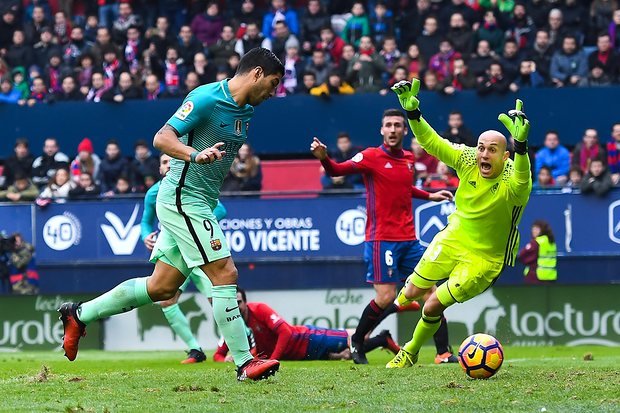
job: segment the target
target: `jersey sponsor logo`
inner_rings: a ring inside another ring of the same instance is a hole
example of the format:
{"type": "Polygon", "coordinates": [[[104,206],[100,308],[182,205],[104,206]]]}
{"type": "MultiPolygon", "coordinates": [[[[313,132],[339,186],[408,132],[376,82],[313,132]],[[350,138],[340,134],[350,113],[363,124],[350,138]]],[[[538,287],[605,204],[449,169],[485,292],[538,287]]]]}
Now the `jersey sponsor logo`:
{"type": "Polygon", "coordinates": [[[363,155],[360,151],[360,153],[358,153],[350,159],[354,162],[358,163],[362,161],[363,159],[363,155]]]}
{"type": "Polygon", "coordinates": [[[215,251],[219,251],[221,249],[222,245],[220,240],[218,239],[213,239],[215,240],[211,240],[210,243],[211,248],[215,251]]]}
{"type": "Polygon", "coordinates": [[[392,169],[393,168],[392,164],[388,161],[384,166],[384,168],[388,169],[392,169]]]}
{"type": "Polygon", "coordinates": [[[236,119],[235,121],[234,128],[234,132],[236,136],[241,136],[242,134],[242,120],[240,119],[236,119]]]}
{"type": "Polygon", "coordinates": [[[338,237],[344,244],[354,246],[363,243],[365,239],[366,215],[365,209],[359,206],[358,209],[350,209],[342,212],[336,221],[335,230],[338,237]]]}
{"type": "Polygon", "coordinates": [[[62,215],[57,215],[50,218],[45,224],[43,228],[43,238],[47,246],[52,249],[58,251],[64,251],[75,245],[79,244],[81,237],[81,224],[75,215],[65,211],[62,215]]]}
{"type": "Polygon", "coordinates": [[[111,225],[101,224],[100,226],[110,247],[115,255],[132,255],[140,237],[140,226],[139,222],[136,224],[140,204],[135,204],[133,211],[129,220],[126,224],[115,214],[107,210],[104,215],[111,225]]]}
{"type": "Polygon", "coordinates": [[[473,181],[468,181],[469,184],[475,188],[476,188],[477,183],[476,182],[476,181],[471,180],[473,181]]]}
{"type": "Polygon", "coordinates": [[[616,243],[620,244],[620,200],[614,202],[609,205],[609,213],[608,211],[609,217],[609,236],[610,240],[616,243]]]}
{"type": "Polygon", "coordinates": [[[186,101],[177,111],[174,116],[181,120],[185,120],[189,114],[193,111],[194,107],[194,105],[192,101],[186,101]]]}

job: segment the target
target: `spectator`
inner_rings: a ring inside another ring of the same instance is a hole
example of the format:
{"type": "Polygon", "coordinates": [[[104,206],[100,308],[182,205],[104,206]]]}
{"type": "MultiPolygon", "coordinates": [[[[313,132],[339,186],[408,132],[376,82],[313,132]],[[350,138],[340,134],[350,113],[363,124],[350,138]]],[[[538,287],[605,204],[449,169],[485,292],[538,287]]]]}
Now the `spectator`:
{"type": "Polygon", "coordinates": [[[439,160],[427,153],[417,141],[418,140],[414,137],[411,142],[411,147],[414,157],[414,165],[416,182],[416,186],[420,186],[428,176],[430,174],[436,173],[439,160]]]}
{"type": "Polygon", "coordinates": [[[179,57],[178,50],[173,46],[169,46],[166,51],[165,60],[161,61],[156,60],[152,62],[153,72],[159,78],[164,80],[163,88],[164,88],[162,97],[179,97],[179,93],[184,82],[187,71],[183,60],[179,57]]]}
{"type": "Polygon", "coordinates": [[[551,130],[546,133],[544,141],[544,147],[537,151],[535,157],[535,172],[537,176],[542,167],[547,167],[551,172],[553,179],[561,185],[567,182],[570,165],[570,153],[567,148],[560,144],[559,135],[557,131],[551,130]]]}
{"type": "MultiPolygon", "coordinates": [[[[321,29],[320,34],[320,39],[316,45],[316,49],[320,49],[326,51],[331,56],[331,61],[334,65],[341,66],[341,60],[344,50],[346,44],[343,39],[336,35],[330,25],[321,29]]],[[[352,45],[351,48],[354,52],[350,54],[352,58],[355,51],[352,45]]],[[[344,74],[341,70],[341,75],[344,74]]],[[[346,64],[345,66],[345,72],[346,70],[346,64]]]]}
{"type": "Polygon", "coordinates": [[[191,25],[191,31],[195,36],[203,45],[205,47],[209,47],[217,42],[224,26],[224,20],[220,13],[219,4],[213,1],[207,4],[205,12],[197,15],[193,18],[191,25]]]}
{"type": "Polygon", "coordinates": [[[532,224],[531,231],[531,239],[519,253],[518,258],[526,266],[524,270],[525,284],[542,284],[555,282],[557,279],[556,260],[557,262],[557,250],[554,235],[548,223],[542,220],[537,220],[532,224]]]}
{"type": "Polygon", "coordinates": [[[120,73],[118,84],[117,86],[107,90],[104,92],[101,98],[107,101],[112,101],[117,103],[121,103],[127,100],[140,99],[144,97],[141,89],[133,84],[132,76],[127,72],[120,73]]]}
{"type": "Polygon", "coordinates": [[[423,30],[416,40],[422,58],[427,60],[432,56],[439,52],[439,44],[441,40],[441,36],[438,30],[438,25],[437,18],[430,16],[424,20],[423,30]]]}
{"type": "Polygon", "coordinates": [[[118,0],[98,0],[99,9],[98,7],[100,26],[110,28],[115,20],[118,18],[119,12],[119,4],[118,0]]]}
{"type": "Polygon", "coordinates": [[[286,47],[289,46],[296,45],[299,51],[300,47],[299,42],[295,35],[290,32],[286,22],[280,21],[275,24],[275,30],[274,35],[271,39],[272,45],[272,52],[281,59],[285,55],[286,47]]]}
{"type": "Polygon", "coordinates": [[[10,261],[14,269],[14,273],[10,275],[10,280],[12,287],[13,294],[38,294],[39,290],[39,275],[36,270],[34,256],[34,246],[25,241],[20,233],[14,233],[11,237],[13,240],[13,250],[10,256],[10,261]]]}
{"type": "Polygon", "coordinates": [[[51,28],[45,28],[41,33],[40,37],[40,41],[34,44],[33,48],[32,48],[34,56],[33,64],[41,68],[43,68],[47,65],[49,57],[53,52],[59,52],[62,56],[61,48],[53,42],[53,36],[51,28]]]}
{"type": "Polygon", "coordinates": [[[614,124],[612,128],[610,141],[606,144],[607,154],[607,162],[611,175],[612,181],[614,185],[620,185],[620,122],[614,124]]]}
{"type": "Polygon", "coordinates": [[[446,164],[442,162],[438,162],[436,172],[428,175],[423,186],[428,188],[435,189],[457,188],[459,184],[459,180],[454,173],[446,164]]]}
{"type": "Polygon", "coordinates": [[[106,146],[106,155],[101,163],[97,180],[100,184],[102,193],[110,193],[114,188],[119,177],[122,176],[128,176],[130,172],[130,166],[128,160],[122,156],[120,148],[118,144],[115,140],[109,140],[106,146]]]}
{"type": "Polygon", "coordinates": [[[196,53],[202,52],[203,48],[201,43],[193,34],[191,29],[189,25],[185,25],[180,28],[178,39],[177,48],[179,56],[183,61],[187,65],[192,63],[196,53]]]}
{"type": "Polygon", "coordinates": [[[0,81],[0,104],[17,104],[20,99],[22,94],[20,90],[14,88],[12,80],[8,76],[4,76],[0,81]]]}
{"type": "MultiPolygon", "coordinates": [[[[361,174],[355,174],[338,177],[331,177],[324,173],[323,167],[321,167],[321,182],[323,189],[364,189],[363,178],[361,174]]],[[[335,162],[340,163],[350,159],[363,149],[353,145],[350,136],[347,132],[341,132],[337,135],[336,146],[336,150],[329,154],[330,156],[335,162]]]]}
{"type": "Polygon", "coordinates": [[[55,93],[54,98],[55,101],[84,101],[85,97],[80,91],[77,86],[75,79],[71,76],[66,76],[62,79],[61,86],[61,90],[55,93]]]}
{"type": "Polygon", "coordinates": [[[24,33],[27,40],[27,45],[32,45],[40,39],[40,35],[44,28],[50,27],[50,23],[46,18],[44,9],[40,6],[35,6],[32,10],[32,20],[24,24],[24,33]]]}
{"type": "Polygon", "coordinates": [[[79,144],[77,148],[77,155],[71,163],[70,169],[73,181],[77,183],[81,174],[84,172],[88,173],[92,176],[98,176],[99,169],[101,162],[101,160],[97,154],[95,154],[92,142],[89,138],[84,138],[79,144]]]}
{"type": "MultiPolygon", "coordinates": [[[[15,30],[13,33],[12,43],[6,52],[4,57],[7,63],[11,67],[21,66],[30,67],[34,62],[34,54],[31,45],[26,43],[25,40],[24,32],[20,30],[15,30]]],[[[40,34],[36,37],[39,38],[40,34]]]]}
{"type": "Polygon", "coordinates": [[[342,80],[338,72],[332,70],[329,74],[327,81],[319,86],[315,87],[310,90],[310,94],[316,96],[324,97],[326,98],[332,95],[349,95],[354,93],[355,91],[352,86],[342,80]]]}
{"type": "Polygon", "coordinates": [[[15,180],[15,175],[22,175],[27,178],[31,176],[33,163],[34,159],[29,150],[29,144],[27,139],[23,138],[19,138],[15,141],[14,148],[14,152],[4,163],[4,174],[5,178],[4,186],[11,185],[15,180]]]}
{"type": "Polygon", "coordinates": [[[54,37],[57,43],[61,45],[66,45],[69,41],[69,37],[72,27],[71,23],[63,11],[59,11],[54,14],[54,23],[53,25],[54,37]]]}
{"type": "Polygon", "coordinates": [[[499,59],[499,63],[501,64],[506,76],[511,82],[515,80],[519,73],[520,67],[520,63],[523,59],[519,52],[519,48],[517,42],[513,39],[507,39],[504,44],[504,47],[502,55],[499,59]]]}
{"type": "Polygon", "coordinates": [[[350,72],[349,73],[348,69],[351,63],[355,56],[355,49],[353,45],[345,44],[342,51],[342,56],[337,68],[340,74],[342,79],[346,81],[350,84],[354,84],[356,73],[350,72]]]}
{"type": "MultiPolygon", "coordinates": [[[[130,26],[126,32],[126,41],[123,48],[123,57],[126,64],[130,70],[138,70],[140,66],[140,59],[144,52],[145,45],[138,27],[134,26],[130,26]]],[[[180,44],[182,48],[184,36],[181,36],[180,44]]]]}
{"type": "Polygon", "coordinates": [[[156,100],[160,99],[161,85],[157,76],[153,74],[146,76],[144,85],[145,87],[145,98],[149,101],[156,100]]]}
{"type": "Polygon", "coordinates": [[[497,54],[502,53],[505,37],[504,32],[499,25],[495,9],[485,11],[483,24],[475,31],[474,41],[478,42],[481,40],[487,40],[491,49],[497,54]]]}
{"type": "Polygon", "coordinates": [[[118,16],[112,25],[112,33],[116,43],[119,44],[125,43],[126,39],[126,34],[131,26],[132,27],[138,30],[142,25],[142,21],[140,17],[133,13],[132,7],[129,2],[124,2],[119,4],[118,16]]]}
{"type": "Polygon", "coordinates": [[[92,74],[90,87],[87,92],[85,97],[85,101],[97,103],[101,102],[102,97],[106,92],[109,88],[105,86],[104,78],[103,74],[99,72],[93,72],[92,74]]]}
{"type": "Polygon", "coordinates": [[[116,47],[112,42],[111,35],[109,29],[105,27],[99,27],[97,30],[96,41],[94,45],[89,49],[89,53],[93,56],[95,65],[98,66],[102,63],[104,55],[104,50],[111,48],[117,49],[116,47]]]}
{"type": "Polygon", "coordinates": [[[200,86],[200,82],[199,77],[195,72],[189,72],[186,77],[184,83],[185,87],[182,92],[180,96],[185,96],[196,88],[200,86]]]}
{"type": "MultiPolygon", "coordinates": [[[[430,0],[417,0],[414,5],[412,0],[411,5],[408,9],[405,9],[399,25],[401,30],[401,48],[404,50],[410,45],[416,42],[424,29],[426,19],[430,16],[437,14],[431,8],[430,0]]],[[[426,56],[430,56],[437,52],[433,52],[426,56]]]]}
{"type": "Polygon", "coordinates": [[[453,64],[455,59],[461,58],[461,55],[453,49],[452,43],[449,40],[445,39],[440,42],[439,53],[432,56],[429,62],[428,69],[436,75],[438,82],[444,81],[453,71],[453,64]]]}
{"type": "Polygon", "coordinates": [[[580,167],[583,172],[587,173],[590,168],[590,162],[594,159],[605,159],[605,152],[603,148],[599,143],[597,129],[590,128],[585,130],[582,140],[582,142],[578,143],[575,147],[572,154],[572,165],[580,167]]]}
{"type": "Polygon", "coordinates": [[[455,144],[463,144],[469,146],[476,146],[477,141],[472,133],[464,124],[462,114],[456,110],[449,113],[448,124],[448,128],[440,135],[455,144]]]}
{"type": "Polygon", "coordinates": [[[420,78],[422,73],[426,70],[426,63],[425,59],[421,55],[419,48],[416,44],[412,44],[407,48],[408,70],[409,74],[408,79],[415,78],[420,78]]]}
{"type": "MultiPolygon", "coordinates": [[[[323,8],[319,0],[309,0],[304,14],[301,18],[300,27],[300,38],[302,42],[302,47],[304,54],[310,53],[315,45],[321,41],[321,33],[324,28],[329,27],[331,31],[331,21],[330,17],[323,8]]],[[[326,52],[330,52],[327,49],[326,52]]]]}
{"type": "Polygon", "coordinates": [[[80,91],[85,96],[89,91],[92,79],[92,74],[95,72],[94,67],[94,58],[90,54],[86,53],[80,56],[78,60],[79,67],[75,69],[76,78],[80,91]]]}
{"type": "Polygon", "coordinates": [[[118,177],[114,186],[112,190],[102,194],[106,197],[112,197],[116,195],[127,195],[132,194],[133,190],[131,185],[130,180],[126,175],[118,177]]]}
{"type": "Polygon", "coordinates": [[[392,77],[388,80],[387,87],[379,91],[380,95],[385,95],[389,93],[392,86],[401,81],[410,79],[408,75],[408,69],[404,66],[397,66],[394,70],[392,77]]]}
{"type": "Polygon", "coordinates": [[[607,29],[612,21],[612,17],[614,10],[618,10],[618,2],[615,0],[594,0],[590,6],[590,15],[592,19],[592,26],[596,33],[607,29]]]}
{"type": "Polygon", "coordinates": [[[583,6],[584,2],[577,0],[566,0],[565,4],[561,7],[563,19],[563,24],[567,31],[571,33],[580,33],[584,34],[588,33],[590,26],[589,17],[587,8],[583,6]]]}
{"type": "Polygon", "coordinates": [[[330,69],[329,65],[328,65],[326,60],[325,51],[318,49],[313,51],[311,60],[306,66],[305,71],[311,71],[315,73],[316,81],[318,84],[322,84],[326,82],[330,69]]]}
{"type": "Polygon", "coordinates": [[[532,60],[536,65],[537,70],[546,82],[550,81],[550,70],[551,62],[554,50],[550,42],[549,33],[544,30],[538,30],[536,33],[534,44],[532,48],[527,55],[527,59],[532,60]]]}
{"type": "Polygon", "coordinates": [[[455,51],[465,56],[469,56],[473,51],[473,40],[474,35],[470,27],[466,22],[462,14],[457,12],[450,16],[449,28],[446,34],[446,39],[448,39],[454,47],[455,51]]]}
{"type": "Polygon", "coordinates": [[[261,26],[263,17],[263,13],[257,9],[254,0],[240,0],[241,3],[239,8],[235,7],[236,10],[234,10],[233,26],[238,28],[237,35],[238,38],[244,36],[244,29],[247,25],[251,23],[256,23],[259,27],[259,31],[261,26]]]}
{"type": "Polygon", "coordinates": [[[536,65],[533,61],[529,60],[523,60],[520,64],[519,69],[519,73],[512,83],[509,85],[511,91],[516,93],[518,91],[522,88],[538,88],[544,86],[544,80],[540,74],[536,70],[536,65]]]}
{"type": "Polygon", "coordinates": [[[232,164],[229,172],[225,179],[222,187],[222,191],[260,191],[262,187],[262,170],[259,158],[253,154],[252,148],[248,143],[244,143],[239,150],[232,164]]]}
{"type": "Polygon", "coordinates": [[[69,191],[69,199],[93,199],[98,198],[101,192],[99,187],[94,181],[92,175],[87,172],[82,172],[79,176],[77,181],[76,186],[69,191]]]}
{"type": "Polygon", "coordinates": [[[532,18],[528,13],[524,3],[516,3],[514,7],[513,13],[509,28],[507,31],[507,38],[511,38],[516,41],[520,50],[531,49],[534,39],[536,27],[532,18]]]}
{"type": "Polygon", "coordinates": [[[611,175],[605,166],[603,159],[599,158],[595,158],[591,161],[588,172],[585,175],[581,184],[581,192],[584,194],[588,194],[593,193],[601,197],[606,195],[611,189],[613,185],[611,175]]]}
{"type": "Polygon", "coordinates": [[[147,31],[147,39],[154,43],[156,51],[158,56],[164,56],[167,48],[168,47],[175,44],[177,40],[175,33],[170,29],[170,22],[167,16],[159,15],[161,16],[157,17],[156,24],[154,29],[149,32],[153,35],[149,36],[148,37],[149,31],[147,31]]]}
{"type": "Polygon", "coordinates": [[[226,66],[221,68],[220,70],[224,70],[227,74],[226,78],[232,78],[235,74],[239,65],[241,59],[238,53],[234,52],[229,56],[226,66]]]}
{"type": "Polygon", "coordinates": [[[14,31],[18,30],[20,26],[20,22],[16,19],[15,12],[9,8],[5,8],[2,12],[2,19],[0,22],[0,49],[7,49],[10,45],[12,41],[14,31]]]}
{"type": "Polygon", "coordinates": [[[548,22],[548,17],[549,13],[553,6],[551,3],[546,0],[530,0],[528,7],[528,11],[533,20],[536,27],[544,27],[548,22]]]}
{"type": "Polygon", "coordinates": [[[234,36],[234,32],[232,27],[228,25],[225,25],[222,30],[220,37],[216,42],[209,47],[209,54],[212,56],[215,66],[220,69],[226,65],[228,60],[235,52],[235,48],[237,39],[234,36]]]}
{"type": "Polygon", "coordinates": [[[271,41],[263,36],[259,29],[258,24],[254,22],[247,23],[245,30],[245,34],[239,39],[236,42],[234,50],[242,57],[248,51],[254,48],[259,47],[263,47],[271,49],[271,41]]]}
{"type": "Polygon", "coordinates": [[[384,60],[387,72],[392,72],[394,67],[396,66],[401,57],[401,53],[398,49],[396,39],[392,36],[385,36],[383,42],[382,49],[380,50],[380,54],[384,60]]]}
{"type": "Polygon", "coordinates": [[[310,92],[313,88],[317,86],[316,77],[314,73],[312,72],[304,72],[302,78],[302,82],[303,84],[299,91],[302,94],[310,94],[310,92]]]}
{"type": "Polygon", "coordinates": [[[32,174],[33,182],[40,188],[48,184],[49,181],[55,176],[56,170],[69,167],[69,158],[64,153],[60,152],[56,138],[48,138],[44,140],[43,154],[35,159],[32,165],[32,174]]]}
{"type": "Polygon", "coordinates": [[[476,79],[467,66],[462,58],[458,58],[453,61],[451,73],[446,77],[440,86],[442,92],[448,95],[452,95],[458,91],[476,88],[476,79]]]}
{"type": "Polygon", "coordinates": [[[472,55],[469,61],[469,67],[472,74],[478,78],[482,77],[485,73],[488,68],[495,60],[495,53],[491,50],[489,42],[486,40],[480,40],[477,44],[476,53],[472,55]]]}
{"type": "Polygon", "coordinates": [[[380,0],[375,3],[374,12],[370,17],[369,21],[372,38],[375,44],[381,44],[385,39],[389,37],[393,38],[395,43],[395,29],[392,11],[388,9],[384,0],[380,0]]]}
{"type": "Polygon", "coordinates": [[[549,33],[549,37],[550,43],[553,48],[558,49],[560,48],[564,37],[568,35],[574,35],[569,33],[563,26],[563,15],[560,9],[554,8],[549,12],[548,17],[548,24],[544,29],[549,33]]]}
{"type": "Polygon", "coordinates": [[[351,76],[354,81],[353,87],[360,92],[378,92],[382,86],[382,75],[385,69],[385,64],[383,58],[376,52],[369,36],[363,36],[360,40],[359,52],[355,54],[349,65],[347,72],[347,76],[351,76]]]}
{"type": "Polygon", "coordinates": [[[303,63],[299,55],[297,45],[291,45],[286,50],[286,56],[282,62],[284,64],[285,72],[283,77],[276,89],[276,96],[281,97],[295,93],[299,88],[301,84],[301,77],[303,70],[303,63]]]}
{"type": "Polygon", "coordinates": [[[124,63],[119,59],[119,55],[117,50],[114,46],[109,46],[102,49],[103,54],[104,58],[102,66],[103,70],[105,88],[108,89],[112,88],[116,84],[121,73],[127,71],[128,69],[124,63]]]}
{"type": "Polygon", "coordinates": [[[568,180],[564,186],[562,190],[563,193],[572,193],[576,190],[579,190],[583,179],[583,173],[579,167],[572,166],[569,171],[569,176],[568,180]]]}
{"type": "Polygon", "coordinates": [[[426,71],[423,77],[421,86],[422,90],[440,92],[442,89],[442,85],[438,82],[437,77],[435,73],[431,71],[426,71]]]}
{"type": "Polygon", "coordinates": [[[28,177],[20,172],[14,174],[14,181],[10,184],[6,190],[0,190],[0,201],[23,202],[29,202],[35,200],[39,194],[39,190],[28,177]]]}
{"type": "Polygon", "coordinates": [[[478,94],[482,96],[494,94],[504,94],[508,92],[510,83],[508,79],[504,76],[501,64],[495,62],[490,65],[486,75],[478,83],[477,90],[478,94]]]}
{"type": "Polygon", "coordinates": [[[366,14],[363,2],[355,1],[351,9],[351,16],[347,21],[346,25],[343,31],[343,38],[347,43],[352,44],[359,49],[362,37],[370,36],[370,26],[368,17],[366,14]]]}
{"type": "Polygon", "coordinates": [[[471,26],[476,22],[477,18],[476,14],[472,8],[463,0],[451,0],[449,4],[443,5],[441,9],[439,14],[441,25],[442,27],[446,28],[451,21],[453,16],[457,14],[461,15],[466,25],[471,26]]]}
{"type": "Polygon", "coordinates": [[[98,16],[92,14],[87,16],[83,34],[84,34],[84,39],[93,44],[96,42],[97,31],[99,27],[99,23],[98,16]]]}
{"type": "Polygon", "coordinates": [[[193,70],[198,76],[201,84],[204,84],[214,82],[216,77],[217,69],[213,63],[209,62],[205,54],[201,52],[194,55],[193,64],[193,70]]]}
{"type": "Polygon", "coordinates": [[[578,85],[580,87],[606,87],[611,85],[612,81],[610,77],[605,73],[604,65],[600,62],[595,62],[593,66],[590,70],[586,78],[580,78],[578,85]]]}
{"type": "Polygon", "coordinates": [[[132,166],[133,188],[138,192],[143,192],[145,177],[148,176],[159,177],[159,161],[157,157],[153,156],[146,141],[142,140],[138,140],[135,144],[135,156],[132,162],[132,166]]]}
{"type": "Polygon", "coordinates": [[[553,187],[557,184],[556,183],[552,176],[551,171],[549,167],[544,166],[540,168],[537,174],[537,179],[533,185],[533,189],[545,189],[553,187]]]}
{"type": "Polygon", "coordinates": [[[60,168],[56,170],[53,178],[48,183],[39,196],[42,199],[49,199],[61,202],[64,202],[69,196],[69,192],[73,187],[73,183],[70,177],[68,168],[60,168]]]}
{"type": "Polygon", "coordinates": [[[620,8],[615,10],[613,14],[613,19],[609,26],[608,31],[611,39],[612,45],[616,50],[620,50],[620,8]]]}
{"type": "Polygon", "coordinates": [[[59,51],[52,51],[49,57],[49,62],[42,73],[43,79],[48,88],[48,92],[53,94],[62,91],[62,78],[65,76],[70,74],[70,70],[66,68],[61,66],[62,62],[62,57],[59,51]]]}
{"type": "Polygon", "coordinates": [[[262,32],[265,37],[273,40],[273,38],[277,36],[277,24],[283,21],[292,34],[297,35],[299,32],[299,24],[297,14],[295,11],[287,8],[285,0],[271,0],[272,8],[264,16],[263,21],[262,32]]]}
{"type": "Polygon", "coordinates": [[[617,53],[613,50],[609,34],[603,33],[598,36],[597,43],[597,50],[592,52],[588,57],[588,66],[591,71],[595,67],[599,67],[609,79],[611,81],[616,81],[618,78],[620,67],[620,58],[617,53]]]}

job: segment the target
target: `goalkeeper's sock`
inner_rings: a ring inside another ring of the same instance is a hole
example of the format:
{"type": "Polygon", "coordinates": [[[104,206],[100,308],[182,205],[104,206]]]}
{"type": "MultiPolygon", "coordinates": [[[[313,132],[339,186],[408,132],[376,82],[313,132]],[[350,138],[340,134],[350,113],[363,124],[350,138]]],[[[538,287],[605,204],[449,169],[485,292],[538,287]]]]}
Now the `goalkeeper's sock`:
{"type": "Polygon", "coordinates": [[[371,329],[375,327],[379,318],[384,310],[376,304],[374,298],[366,307],[363,312],[358,325],[355,332],[351,337],[351,340],[356,343],[362,343],[367,333],[371,331],[371,329]]]}
{"type": "Polygon", "coordinates": [[[215,320],[220,331],[230,351],[236,365],[240,367],[248,361],[254,359],[249,350],[249,346],[245,328],[245,324],[240,313],[237,301],[237,296],[236,285],[222,285],[212,287],[213,301],[212,305],[215,320]]]}
{"type": "Polygon", "coordinates": [[[191,331],[189,323],[185,315],[176,303],[168,307],[162,308],[163,313],[173,331],[184,341],[189,349],[202,350],[198,342],[191,331]]]}
{"type": "Polygon", "coordinates": [[[418,322],[414,331],[412,339],[403,346],[403,349],[413,355],[419,352],[422,345],[433,336],[440,326],[441,316],[427,316],[422,312],[422,317],[418,322]]]}
{"type": "Polygon", "coordinates": [[[106,293],[90,301],[81,304],[77,310],[77,314],[80,321],[86,325],[93,321],[131,310],[152,302],[147,291],[147,277],[136,278],[125,281],[106,293]]]}
{"type": "Polygon", "coordinates": [[[440,325],[437,331],[433,336],[433,341],[434,339],[437,354],[443,354],[450,351],[447,321],[442,315],[440,325]]]}

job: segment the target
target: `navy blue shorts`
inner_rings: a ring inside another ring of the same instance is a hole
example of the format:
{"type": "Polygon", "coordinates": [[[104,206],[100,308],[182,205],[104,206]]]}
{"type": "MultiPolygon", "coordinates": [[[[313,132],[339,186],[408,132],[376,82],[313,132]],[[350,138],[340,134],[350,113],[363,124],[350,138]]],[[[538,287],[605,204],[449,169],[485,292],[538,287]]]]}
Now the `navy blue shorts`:
{"type": "Polygon", "coordinates": [[[329,353],[339,353],[348,347],[348,333],[344,330],[326,329],[310,325],[305,326],[310,329],[308,340],[308,345],[305,360],[323,360],[327,359],[329,353]]]}
{"type": "Polygon", "coordinates": [[[364,258],[367,268],[366,281],[369,283],[399,283],[404,280],[411,274],[424,253],[425,249],[416,239],[411,241],[369,241],[365,242],[364,258]]]}

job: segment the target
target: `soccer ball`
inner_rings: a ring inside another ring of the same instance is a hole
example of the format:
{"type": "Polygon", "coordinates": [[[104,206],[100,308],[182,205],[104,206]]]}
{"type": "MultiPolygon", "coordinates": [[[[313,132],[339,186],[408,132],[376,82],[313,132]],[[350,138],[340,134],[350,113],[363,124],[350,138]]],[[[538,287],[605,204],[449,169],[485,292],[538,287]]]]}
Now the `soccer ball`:
{"type": "Polygon", "coordinates": [[[479,379],[491,378],[500,368],[503,362],[504,355],[502,346],[498,340],[492,336],[481,333],[477,333],[464,340],[459,349],[458,354],[458,359],[459,363],[467,375],[472,378],[479,379]]]}

